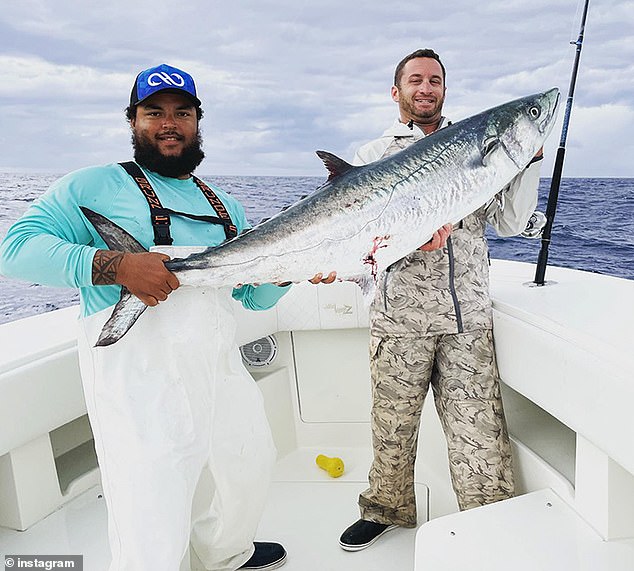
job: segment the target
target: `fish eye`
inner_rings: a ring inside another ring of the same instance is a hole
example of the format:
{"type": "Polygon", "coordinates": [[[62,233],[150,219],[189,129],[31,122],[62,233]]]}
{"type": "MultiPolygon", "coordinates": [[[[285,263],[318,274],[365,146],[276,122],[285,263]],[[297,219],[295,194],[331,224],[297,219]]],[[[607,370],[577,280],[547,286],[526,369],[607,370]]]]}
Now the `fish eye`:
{"type": "Polygon", "coordinates": [[[528,112],[529,116],[533,119],[537,119],[540,115],[541,113],[541,109],[537,106],[533,106],[529,108],[528,112]]]}

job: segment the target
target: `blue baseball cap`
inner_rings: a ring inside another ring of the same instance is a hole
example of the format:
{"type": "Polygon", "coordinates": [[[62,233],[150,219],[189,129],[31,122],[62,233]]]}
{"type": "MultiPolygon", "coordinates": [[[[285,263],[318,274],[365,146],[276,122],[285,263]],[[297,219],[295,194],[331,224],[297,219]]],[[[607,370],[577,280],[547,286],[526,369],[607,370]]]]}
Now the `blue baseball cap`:
{"type": "Polygon", "coordinates": [[[195,84],[193,78],[187,73],[179,69],[166,64],[162,64],[143,71],[138,74],[132,89],[130,100],[130,108],[137,105],[155,93],[162,91],[166,91],[178,93],[187,97],[194,103],[196,107],[201,107],[201,102],[197,97],[195,84]]]}

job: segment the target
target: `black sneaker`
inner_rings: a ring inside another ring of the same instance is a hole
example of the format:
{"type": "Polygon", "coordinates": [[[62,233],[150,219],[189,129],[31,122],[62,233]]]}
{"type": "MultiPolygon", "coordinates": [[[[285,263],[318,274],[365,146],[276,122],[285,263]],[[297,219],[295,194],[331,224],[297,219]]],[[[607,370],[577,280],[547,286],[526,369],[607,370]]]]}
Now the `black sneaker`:
{"type": "Polygon", "coordinates": [[[254,542],[255,552],[248,561],[238,569],[268,570],[277,569],[285,563],[287,554],[283,546],[277,543],[261,542],[254,542]]]}
{"type": "Polygon", "coordinates": [[[389,531],[398,527],[397,525],[382,524],[360,519],[344,531],[340,538],[339,543],[342,548],[347,551],[358,551],[366,548],[378,540],[380,536],[389,531]]]}

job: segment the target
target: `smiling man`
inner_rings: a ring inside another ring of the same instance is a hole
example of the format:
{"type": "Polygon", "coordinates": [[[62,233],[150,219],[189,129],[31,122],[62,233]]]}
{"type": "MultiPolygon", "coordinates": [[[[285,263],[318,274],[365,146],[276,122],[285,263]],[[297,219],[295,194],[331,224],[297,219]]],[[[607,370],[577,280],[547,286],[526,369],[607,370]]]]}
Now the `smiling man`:
{"type": "Polygon", "coordinates": [[[147,250],[153,245],[214,246],[249,227],[242,205],[220,189],[209,186],[192,174],[204,157],[198,125],[203,113],[192,76],[180,69],[164,64],[142,71],[135,80],[126,114],[131,128],[135,161],[81,169],[60,179],[12,226],[0,248],[1,274],[48,285],[80,288],[79,354],[86,405],[93,430],[107,508],[112,571],[174,571],[195,570],[273,569],[283,564],[287,554],[280,544],[254,541],[276,455],[259,390],[241,362],[236,345],[232,298],[250,310],[270,309],[289,288],[271,284],[245,285],[231,290],[180,288],[178,279],[163,265],[168,256],[157,252],[132,253],[109,249],[79,208],[84,206],[105,216],[129,232],[147,250]],[[155,309],[145,312],[129,334],[111,347],[94,347],[99,332],[124,288],[155,309]]]}
{"type": "Polygon", "coordinates": [[[400,63],[395,73],[395,84],[391,89],[392,99],[399,105],[400,117],[399,122],[408,126],[413,129],[412,123],[418,126],[425,134],[429,134],[438,129],[442,119],[442,108],[444,103],[446,89],[444,80],[445,72],[444,67],[440,61],[429,57],[416,57],[400,63]]]}
{"type": "MultiPolygon", "coordinates": [[[[490,202],[460,221],[452,230],[449,225],[439,230],[430,242],[391,266],[385,273],[370,310],[370,364],[373,400],[371,415],[374,458],[369,474],[369,487],[358,497],[361,518],[342,533],[339,546],[348,551],[364,550],[393,528],[417,526],[414,474],[421,410],[430,386],[447,441],[452,483],[461,511],[514,496],[511,450],[503,411],[492,334],[492,314],[488,288],[488,251],[484,233],[487,222],[503,237],[522,232],[537,202],[540,151],[533,161],[490,202]]],[[[446,88],[446,72],[438,54],[427,48],[408,54],[396,67],[391,95],[400,113],[392,126],[379,138],[359,148],[353,163],[366,164],[394,154],[451,123],[442,114],[446,88]]]]}
{"type": "Polygon", "coordinates": [[[136,162],[164,176],[179,178],[188,177],[191,172],[198,166],[204,157],[198,123],[202,115],[199,100],[187,98],[177,92],[167,88],[133,105],[138,96],[136,90],[132,93],[130,106],[126,111],[133,131],[132,140],[136,162]],[[166,117],[172,117],[174,122],[165,121],[166,117]]]}

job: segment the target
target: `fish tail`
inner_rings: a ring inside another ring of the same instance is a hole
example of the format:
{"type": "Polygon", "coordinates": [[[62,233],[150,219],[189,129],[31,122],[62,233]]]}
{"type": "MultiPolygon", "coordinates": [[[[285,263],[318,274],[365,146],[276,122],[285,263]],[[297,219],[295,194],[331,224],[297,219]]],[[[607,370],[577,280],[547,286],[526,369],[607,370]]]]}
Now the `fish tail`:
{"type": "Polygon", "coordinates": [[[115,343],[123,337],[131,328],[148,306],[123,287],[120,299],[115,306],[111,315],[104,325],[97,341],[94,347],[103,347],[111,345],[115,343]]]}
{"type": "MultiPolygon", "coordinates": [[[[111,315],[103,327],[95,347],[101,347],[112,345],[127,333],[147,307],[143,302],[123,287],[121,293],[121,297],[115,306],[111,315]]],[[[104,216],[85,207],[80,207],[81,211],[104,241],[110,250],[136,253],[147,252],[147,249],[125,230],[104,216]]]]}

